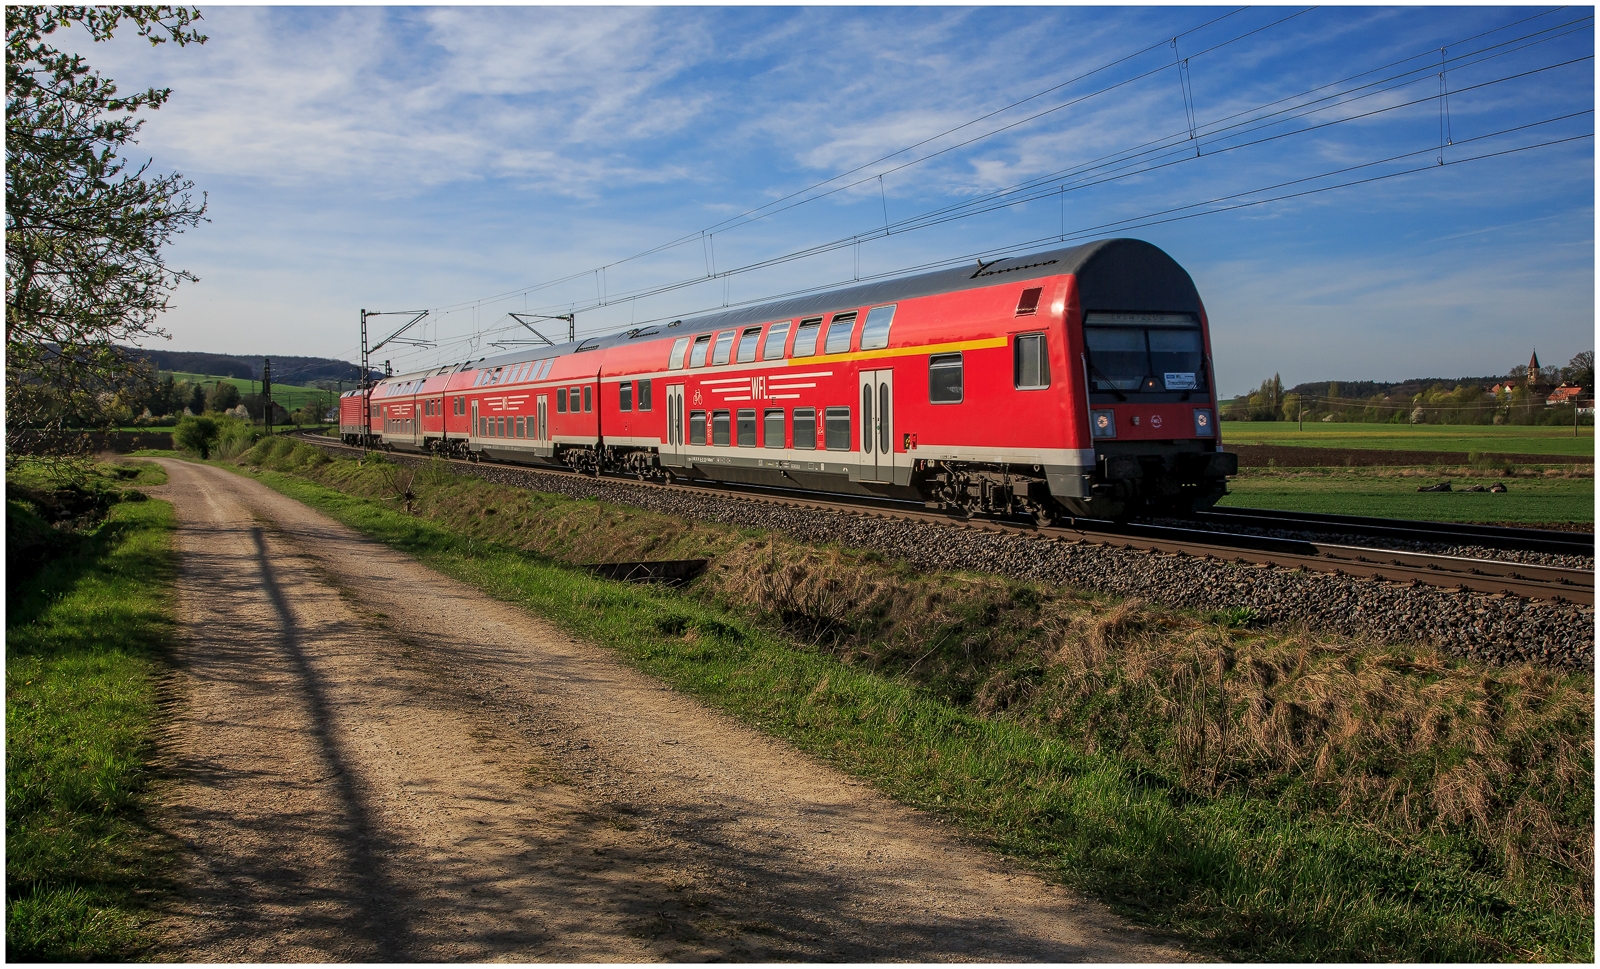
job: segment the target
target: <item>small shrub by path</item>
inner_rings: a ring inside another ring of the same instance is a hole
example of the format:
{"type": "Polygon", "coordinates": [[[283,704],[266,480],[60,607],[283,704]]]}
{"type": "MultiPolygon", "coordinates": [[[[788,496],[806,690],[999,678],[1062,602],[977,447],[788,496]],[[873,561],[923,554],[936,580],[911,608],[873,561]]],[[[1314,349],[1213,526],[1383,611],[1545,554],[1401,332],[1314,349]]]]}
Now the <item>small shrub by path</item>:
{"type": "MultiPolygon", "coordinates": [[[[172,632],[172,512],[165,502],[133,500],[126,492],[95,521],[76,520],[55,539],[49,561],[8,593],[6,681],[7,958],[32,961],[106,961],[133,958],[146,944],[143,903],[161,881],[162,848],[143,822],[149,759],[157,719],[156,686],[164,646],[172,632]]],[[[15,502],[11,485],[22,484],[37,496],[48,494],[47,482],[25,469],[8,480],[8,521],[15,502]]],[[[165,477],[153,466],[125,478],[152,485],[165,477]]]]}
{"type": "Polygon", "coordinates": [[[1275,959],[1589,959],[1593,949],[1593,677],[1523,665],[1489,668],[1428,651],[1249,628],[1249,616],[1199,616],[983,575],[921,574],[872,553],[802,545],[776,535],[516,489],[453,474],[442,462],[411,469],[381,459],[331,460],[315,449],[265,441],[246,460],[295,473],[262,475],[267,483],[490,593],[525,605],[714,705],[873,781],[892,796],[952,818],[989,843],[1223,957],[1275,959]],[[596,580],[574,562],[709,557],[707,573],[680,592],[596,580]]]}

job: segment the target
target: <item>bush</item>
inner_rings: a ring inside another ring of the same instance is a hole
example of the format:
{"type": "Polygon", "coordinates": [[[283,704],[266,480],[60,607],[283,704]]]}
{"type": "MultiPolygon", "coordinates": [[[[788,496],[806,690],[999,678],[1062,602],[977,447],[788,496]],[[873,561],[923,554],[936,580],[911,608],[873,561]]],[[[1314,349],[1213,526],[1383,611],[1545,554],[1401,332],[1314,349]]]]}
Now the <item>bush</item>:
{"type": "Polygon", "coordinates": [[[217,446],[218,456],[223,459],[230,460],[237,457],[252,447],[260,436],[262,432],[247,421],[236,417],[219,418],[219,438],[217,446]]]}
{"type": "Polygon", "coordinates": [[[202,460],[209,459],[211,450],[217,445],[220,431],[218,420],[210,417],[185,416],[178,422],[173,433],[174,444],[181,450],[197,454],[202,460]]]}

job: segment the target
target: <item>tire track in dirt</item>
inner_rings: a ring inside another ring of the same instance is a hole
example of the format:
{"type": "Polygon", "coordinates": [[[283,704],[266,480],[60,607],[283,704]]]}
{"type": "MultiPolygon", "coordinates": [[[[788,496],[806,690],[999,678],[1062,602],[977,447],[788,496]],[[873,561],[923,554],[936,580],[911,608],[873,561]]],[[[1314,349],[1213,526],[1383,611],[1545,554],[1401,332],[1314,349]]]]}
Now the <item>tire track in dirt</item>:
{"type": "Polygon", "coordinates": [[[174,503],[181,527],[179,695],[162,754],[171,775],[160,816],[181,845],[183,891],[162,917],[169,944],[157,957],[185,961],[683,960],[1152,961],[1189,958],[1181,949],[962,841],[938,823],[771,739],[715,714],[534,617],[438,574],[257,483],[216,468],[163,459],[171,484],[151,492],[174,503]]]}

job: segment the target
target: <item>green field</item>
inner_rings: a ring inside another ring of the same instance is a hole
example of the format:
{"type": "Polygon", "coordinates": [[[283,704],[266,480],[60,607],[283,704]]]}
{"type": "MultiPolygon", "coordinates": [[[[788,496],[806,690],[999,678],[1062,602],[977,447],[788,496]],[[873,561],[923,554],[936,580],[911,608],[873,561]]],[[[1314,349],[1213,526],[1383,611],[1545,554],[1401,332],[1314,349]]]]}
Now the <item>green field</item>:
{"type": "Polygon", "coordinates": [[[1467,476],[1431,472],[1400,475],[1392,472],[1310,468],[1289,470],[1247,469],[1229,483],[1230,494],[1218,504],[1224,506],[1455,522],[1536,524],[1594,522],[1594,478],[1585,476],[1504,476],[1486,473],[1467,476]],[[1464,493],[1459,489],[1504,483],[1508,490],[1504,494],[1464,493]],[[1417,487],[1449,480],[1455,490],[1447,493],[1418,493],[1417,487]]]}
{"type": "MultiPolygon", "coordinates": [[[[273,398],[276,403],[290,411],[298,409],[311,400],[324,400],[331,408],[336,402],[338,393],[315,387],[273,383],[273,398]]],[[[219,381],[233,385],[244,395],[259,392],[260,385],[259,381],[182,372],[161,371],[162,378],[169,375],[180,381],[187,381],[193,384],[201,384],[209,388],[219,381]]]]}
{"type": "Polygon", "coordinates": [[[1306,424],[1303,430],[1294,422],[1250,422],[1228,421],[1220,425],[1223,444],[1253,444],[1331,448],[1474,452],[1512,454],[1594,455],[1594,426],[1579,427],[1577,437],[1571,427],[1325,423],[1306,424]]]}

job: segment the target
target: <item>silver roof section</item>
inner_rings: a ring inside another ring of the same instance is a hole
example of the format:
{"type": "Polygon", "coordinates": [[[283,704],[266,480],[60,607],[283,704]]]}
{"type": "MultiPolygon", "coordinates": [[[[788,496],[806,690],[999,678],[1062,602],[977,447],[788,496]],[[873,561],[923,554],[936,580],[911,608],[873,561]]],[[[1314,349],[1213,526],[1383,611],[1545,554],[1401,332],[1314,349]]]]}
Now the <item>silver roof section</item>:
{"type": "Polygon", "coordinates": [[[389,379],[403,379],[455,369],[486,369],[626,344],[643,337],[674,337],[707,332],[726,327],[821,315],[926,296],[982,288],[1009,282],[1066,274],[1078,275],[1080,300],[1084,310],[1200,313],[1200,300],[1191,278],[1166,252],[1151,244],[1138,239],[1117,238],[881,281],[723,311],[547,347],[529,348],[471,362],[389,379]]]}

